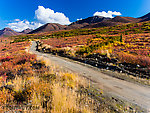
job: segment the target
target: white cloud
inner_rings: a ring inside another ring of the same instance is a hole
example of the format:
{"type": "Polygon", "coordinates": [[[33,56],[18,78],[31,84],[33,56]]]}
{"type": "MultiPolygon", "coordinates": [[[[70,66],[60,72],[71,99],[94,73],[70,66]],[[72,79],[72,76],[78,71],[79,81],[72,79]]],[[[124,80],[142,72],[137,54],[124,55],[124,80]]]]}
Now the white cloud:
{"type": "Polygon", "coordinates": [[[18,32],[22,31],[28,28],[33,29],[35,29],[41,26],[42,24],[41,23],[31,22],[30,22],[26,20],[20,21],[22,20],[18,20],[12,23],[9,23],[8,26],[9,27],[14,30],[18,32]]]}
{"type": "Polygon", "coordinates": [[[94,13],[94,16],[101,16],[106,17],[113,18],[113,15],[118,16],[123,15],[119,12],[115,12],[117,11],[111,12],[113,11],[104,12],[106,11],[98,12],[98,11],[94,13]]]}
{"type": "Polygon", "coordinates": [[[77,20],[77,21],[82,20],[82,18],[78,19],[77,20]]]}
{"type": "Polygon", "coordinates": [[[58,23],[63,25],[67,25],[71,23],[69,20],[68,16],[67,18],[63,13],[58,12],[54,12],[54,10],[47,8],[42,7],[44,6],[38,6],[38,8],[35,12],[35,18],[40,22],[44,24],[47,23],[58,23]]]}
{"type": "Polygon", "coordinates": [[[14,30],[18,32],[23,31],[23,30],[28,28],[33,29],[35,29],[43,25],[43,24],[50,23],[58,23],[63,25],[67,25],[71,23],[69,20],[68,16],[67,18],[63,13],[57,12],[53,12],[55,11],[48,8],[44,8],[43,6],[38,6],[38,8],[35,12],[35,21],[31,22],[30,22],[27,20],[22,20],[22,21],[19,19],[15,19],[12,23],[8,23],[8,27],[9,27],[14,30]]]}
{"type": "Polygon", "coordinates": [[[16,19],[13,21],[20,21],[20,19],[16,19]]]}

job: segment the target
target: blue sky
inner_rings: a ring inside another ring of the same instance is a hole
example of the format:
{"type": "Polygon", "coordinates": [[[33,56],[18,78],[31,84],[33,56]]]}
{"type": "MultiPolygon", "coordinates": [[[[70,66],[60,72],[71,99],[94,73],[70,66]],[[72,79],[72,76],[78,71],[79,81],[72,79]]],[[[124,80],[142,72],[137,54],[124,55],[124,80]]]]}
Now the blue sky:
{"type": "Polygon", "coordinates": [[[44,16],[43,13],[48,12],[50,12],[47,14],[49,14],[53,13],[50,11],[54,11],[54,16],[57,16],[54,18],[54,24],[57,21],[62,24],[64,21],[64,24],[69,24],[69,22],[72,22],[78,20],[76,19],[85,18],[91,16],[93,16],[96,11],[100,12],[105,11],[107,14],[109,10],[110,11],[114,12],[115,11],[119,12],[123,15],[120,16],[124,16],[137,17],[142,16],[150,12],[150,0],[72,0],[74,1],[68,0],[1,0],[0,3],[0,29],[1,29],[8,26],[18,31],[22,29],[18,28],[18,30],[17,27],[24,27],[22,26],[29,25],[23,28],[29,27],[34,29],[36,25],[36,27],[44,24],[47,22],[53,22],[49,19],[54,17],[48,15],[47,19],[43,17],[38,17],[40,16],[44,16]],[[56,12],[60,12],[62,14],[56,14],[56,12]],[[35,12],[36,10],[38,10],[36,15],[35,12]],[[43,7],[38,7],[38,6],[42,6],[43,7]],[[61,17],[63,18],[61,21],[61,17]],[[13,24],[8,24],[11,23],[13,24]]]}

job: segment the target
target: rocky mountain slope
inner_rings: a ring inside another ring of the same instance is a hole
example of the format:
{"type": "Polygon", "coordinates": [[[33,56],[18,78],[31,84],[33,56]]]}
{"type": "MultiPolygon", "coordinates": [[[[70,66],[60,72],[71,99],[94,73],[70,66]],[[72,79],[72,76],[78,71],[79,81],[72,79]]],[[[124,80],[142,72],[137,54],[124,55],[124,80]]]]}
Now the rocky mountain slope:
{"type": "Polygon", "coordinates": [[[21,33],[26,34],[34,30],[32,29],[27,28],[27,29],[24,30],[19,33],[21,33]]]}
{"type": "Polygon", "coordinates": [[[23,33],[19,33],[9,28],[5,28],[1,30],[0,31],[0,37],[5,37],[10,36],[21,35],[23,33]]]}
{"type": "Polygon", "coordinates": [[[45,32],[54,31],[63,30],[68,26],[58,24],[56,23],[48,23],[30,32],[29,34],[38,33],[45,32]]]}
{"type": "Polygon", "coordinates": [[[149,13],[141,17],[139,18],[143,20],[140,21],[149,21],[150,19],[150,13],[149,13]]]}

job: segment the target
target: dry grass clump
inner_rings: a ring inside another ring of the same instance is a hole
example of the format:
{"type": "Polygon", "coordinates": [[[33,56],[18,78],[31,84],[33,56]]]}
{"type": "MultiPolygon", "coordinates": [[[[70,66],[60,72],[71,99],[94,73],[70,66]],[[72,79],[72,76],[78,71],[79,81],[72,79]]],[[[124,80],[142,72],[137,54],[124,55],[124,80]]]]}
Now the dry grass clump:
{"type": "MultiPolygon", "coordinates": [[[[6,81],[5,86],[9,86],[7,87],[3,87],[0,91],[0,105],[2,105],[6,107],[0,109],[0,110],[5,111],[13,111],[17,112],[18,110],[18,106],[22,107],[19,107],[19,111],[26,112],[43,112],[62,113],[66,113],[87,112],[91,112],[91,111],[88,106],[86,101],[81,103],[81,99],[78,93],[79,86],[82,85],[84,88],[83,84],[78,83],[81,82],[81,81],[79,77],[76,75],[68,72],[64,72],[56,66],[49,65],[44,63],[46,62],[41,60],[36,62],[34,61],[32,65],[32,74],[25,73],[24,75],[19,76],[15,76],[15,78],[8,81],[6,81]],[[13,108],[8,107],[11,105],[13,108]],[[3,109],[6,108],[8,109],[3,109]]],[[[88,95],[83,98],[87,98],[86,100],[89,100],[88,99],[88,95]]],[[[3,84],[0,85],[3,86],[3,84]]]]}
{"type": "Polygon", "coordinates": [[[74,90],[70,90],[66,87],[61,87],[60,84],[55,84],[52,91],[53,93],[53,99],[52,103],[53,107],[52,112],[55,113],[74,113],[79,112],[90,113],[91,111],[90,109],[83,104],[80,104],[79,101],[80,99],[77,94],[74,90]]]}

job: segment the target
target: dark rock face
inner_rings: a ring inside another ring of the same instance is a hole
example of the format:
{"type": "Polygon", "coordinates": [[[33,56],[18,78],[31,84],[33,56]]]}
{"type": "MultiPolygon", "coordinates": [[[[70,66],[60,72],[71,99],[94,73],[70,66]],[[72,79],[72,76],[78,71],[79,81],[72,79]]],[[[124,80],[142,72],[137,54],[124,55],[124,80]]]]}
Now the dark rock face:
{"type": "Polygon", "coordinates": [[[86,23],[90,24],[100,22],[102,21],[111,19],[112,18],[107,18],[99,16],[92,16],[94,17],[89,17],[85,19],[84,19],[74,22],[71,24],[69,25],[80,24],[86,23]]]}
{"type": "Polygon", "coordinates": [[[143,19],[140,21],[144,22],[142,21],[149,21],[150,19],[150,13],[147,14],[143,16],[138,18],[143,19]]]}

